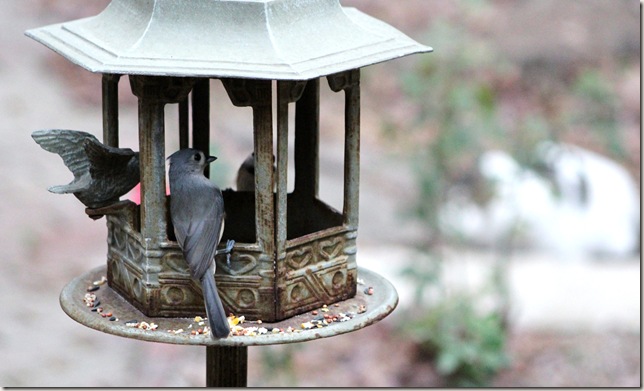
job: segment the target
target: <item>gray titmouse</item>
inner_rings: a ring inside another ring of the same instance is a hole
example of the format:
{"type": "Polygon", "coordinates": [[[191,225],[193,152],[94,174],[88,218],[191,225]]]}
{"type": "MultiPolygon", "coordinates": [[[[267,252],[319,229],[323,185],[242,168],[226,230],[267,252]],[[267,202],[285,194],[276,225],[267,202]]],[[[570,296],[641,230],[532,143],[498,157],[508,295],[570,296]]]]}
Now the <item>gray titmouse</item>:
{"type": "Polygon", "coordinates": [[[254,153],[251,153],[244,161],[238,170],[237,174],[236,183],[237,191],[255,191],[255,174],[254,153]]]}
{"type": "Polygon", "coordinates": [[[201,151],[194,149],[183,149],[176,152],[169,157],[170,213],[175,234],[189,267],[192,277],[201,283],[204,297],[206,310],[213,338],[223,338],[229,336],[230,330],[226,315],[218,293],[214,277],[215,269],[214,257],[216,253],[216,249],[223,233],[224,221],[224,202],[221,190],[204,175],[204,168],[217,158],[212,156],[207,156],[201,151]]]}
{"type": "MultiPolygon", "coordinates": [[[[254,151],[244,160],[237,172],[236,185],[237,191],[255,191],[255,168],[254,151]]],[[[275,164],[273,166],[273,171],[277,170],[276,169],[275,164]]],[[[275,161],[275,156],[273,156],[273,164],[275,161]]]]}

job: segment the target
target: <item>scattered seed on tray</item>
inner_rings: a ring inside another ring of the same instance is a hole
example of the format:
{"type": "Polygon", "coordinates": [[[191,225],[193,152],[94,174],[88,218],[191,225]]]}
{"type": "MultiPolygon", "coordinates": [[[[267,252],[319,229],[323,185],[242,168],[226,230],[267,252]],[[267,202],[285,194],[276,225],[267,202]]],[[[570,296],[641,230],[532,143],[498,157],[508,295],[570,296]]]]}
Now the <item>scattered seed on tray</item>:
{"type": "Polygon", "coordinates": [[[158,325],[152,322],[153,323],[148,323],[144,321],[137,323],[136,327],[140,329],[147,330],[156,330],[158,327],[158,325]]]}
{"type": "Polygon", "coordinates": [[[156,330],[159,326],[154,323],[148,323],[144,321],[140,322],[135,321],[137,320],[134,320],[126,322],[126,326],[130,327],[134,327],[139,329],[148,330],[156,330]]]}
{"type": "MultiPolygon", "coordinates": [[[[286,329],[282,329],[275,327],[270,328],[254,326],[243,327],[242,324],[254,323],[261,324],[261,320],[245,322],[244,316],[236,316],[231,314],[228,318],[232,336],[258,336],[266,334],[297,333],[308,330],[326,327],[330,326],[333,322],[345,322],[350,320],[357,315],[355,312],[340,313],[326,313],[330,311],[327,305],[323,305],[319,310],[315,310],[311,312],[317,314],[313,319],[301,323],[299,328],[294,328],[290,326],[286,329]],[[325,312],[320,315],[319,312],[325,312]]],[[[358,309],[358,313],[362,313],[366,311],[366,306],[360,305],[358,309]]],[[[191,335],[199,335],[201,330],[192,330],[191,335]]],[[[210,330],[204,329],[203,333],[206,334],[210,330]]]]}
{"type": "Polygon", "coordinates": [[[95,294],[91,293],[86,293],[84,296],[83,301],[85,302],[86,306],[90,307],[94,306],[94,303],[97,297],[95,294]]]}

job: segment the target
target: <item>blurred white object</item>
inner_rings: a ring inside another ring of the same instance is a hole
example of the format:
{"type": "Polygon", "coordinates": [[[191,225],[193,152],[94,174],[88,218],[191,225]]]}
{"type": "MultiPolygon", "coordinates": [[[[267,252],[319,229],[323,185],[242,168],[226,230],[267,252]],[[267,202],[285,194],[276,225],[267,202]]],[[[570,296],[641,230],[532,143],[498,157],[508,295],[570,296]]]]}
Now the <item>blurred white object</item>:
{"type": "Polygon", "coordinates": [[[610,159],[573,145],[544,142],[538,146],[537,152],[552,172],[556,187],[533,171],[523,168],[507,153],[499,151],[487,151],[480,159],[479,168],[481,175],[494,185],[495,194],[485,206],[477,205],[464,196],[456,197],[444,205],[441,210],[441,222],[448,228],[460,233],[467,240],[480,245],[501,245],[512,236],[525,244],[549,251],[566,258],[577,258],[593,256],[627,257],[637,250],[640,219],[639,195],[633,180],[625,169],[610,159]]]}

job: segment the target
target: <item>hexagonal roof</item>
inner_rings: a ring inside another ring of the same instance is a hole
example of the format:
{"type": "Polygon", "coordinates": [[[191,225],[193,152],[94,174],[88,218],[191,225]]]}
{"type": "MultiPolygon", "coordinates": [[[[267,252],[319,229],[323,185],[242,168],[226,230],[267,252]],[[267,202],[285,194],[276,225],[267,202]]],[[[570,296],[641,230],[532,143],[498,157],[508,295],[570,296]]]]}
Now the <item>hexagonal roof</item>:
{"type": "Polygon", "coordinates": [[[96,16],[29,30],[25,34],[42,43],[71,61],[93,72],[128,74],[210,77],[228,77],[303,80],[361,67],[411,54],[432,51],[430,47],[419,44],[394,28],[353,8],[343,8],[337,0],[113,0],[106,9],[96,16]]]}

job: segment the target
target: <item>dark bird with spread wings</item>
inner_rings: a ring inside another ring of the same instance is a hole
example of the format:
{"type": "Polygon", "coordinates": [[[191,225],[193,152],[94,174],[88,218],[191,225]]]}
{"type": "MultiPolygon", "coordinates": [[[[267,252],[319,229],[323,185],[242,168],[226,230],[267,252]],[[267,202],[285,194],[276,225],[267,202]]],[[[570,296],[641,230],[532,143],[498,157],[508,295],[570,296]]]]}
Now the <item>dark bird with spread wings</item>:
{"type": "Polygon", "coordinates": [[[48,129],[32,132],[32,138],[45,150],[59,155],[75,177],[69,184],[49,187],[49,191],[58,194],[73,193],[87,208],[94,209],[102,208],[117,202],[119,197],[125,194],[140,182],[139,153],[127,148],[117,148],[104,145],[92,134],[80,131],[57,129],[48,129]]]}

